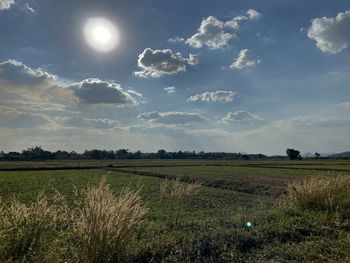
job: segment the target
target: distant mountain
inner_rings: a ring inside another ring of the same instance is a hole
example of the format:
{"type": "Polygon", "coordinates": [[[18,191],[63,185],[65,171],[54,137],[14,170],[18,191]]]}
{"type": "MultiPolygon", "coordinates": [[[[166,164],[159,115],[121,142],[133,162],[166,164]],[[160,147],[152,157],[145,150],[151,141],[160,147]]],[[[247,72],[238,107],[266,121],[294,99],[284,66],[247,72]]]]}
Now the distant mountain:
{"type": "MultiPolygon", "coordinates": [[[[305,153],[303,153],[302,157],[306,158],[315,157],[315,153],[307,152],[305,153]]],[[[329,157],[331,155],[337,154],[333,152],[329,152],[331,153],[319,153],[320,155],[320,157],[329,157]]]]}
{"type": "Polygon", "coordinates": [[[350,151],[345,152],[332,154],[327,156],[329,158],[350,158],[350,151]]]}

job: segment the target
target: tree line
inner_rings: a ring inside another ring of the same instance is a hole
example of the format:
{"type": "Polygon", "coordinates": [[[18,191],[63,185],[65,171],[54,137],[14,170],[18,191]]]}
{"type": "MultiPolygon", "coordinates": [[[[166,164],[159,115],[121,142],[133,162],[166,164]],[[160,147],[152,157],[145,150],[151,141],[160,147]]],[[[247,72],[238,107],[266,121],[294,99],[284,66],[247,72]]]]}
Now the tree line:
{"type": "Polygon", "coordinates": [[[58,160],[102,160],[125,159],[205,159],[250,160],[268,159],[268,156],[261,154],[246,154],[238,153],[216,152],[209,152],[181,151],[169,152],[165,150],[161,149],[156,152],[144,152],[138,151],[132,152],[127,149],[109,150],[111,151],[94,149],[92,150],[87,150],[82,153],[78,153],[74,151],[69,152],[60,150],[53,152],[42,149],[43,148],[39,146],[26,149],[21,152],[10,152],[6,153],[2,151],[0,153],[0,161],[35,161],[58,160]]]}

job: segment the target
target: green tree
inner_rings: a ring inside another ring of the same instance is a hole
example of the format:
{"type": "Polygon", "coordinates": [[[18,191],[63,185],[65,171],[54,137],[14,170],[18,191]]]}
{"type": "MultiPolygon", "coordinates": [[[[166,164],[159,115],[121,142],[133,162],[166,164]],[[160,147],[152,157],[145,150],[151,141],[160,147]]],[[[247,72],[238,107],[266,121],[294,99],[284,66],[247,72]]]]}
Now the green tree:
{"type": "Polygon", "coordinates": [[[292,160],[300,160],[301,158],[300,151],[293,149],[287,149],[286,152],[287,156],[292,160]]]}

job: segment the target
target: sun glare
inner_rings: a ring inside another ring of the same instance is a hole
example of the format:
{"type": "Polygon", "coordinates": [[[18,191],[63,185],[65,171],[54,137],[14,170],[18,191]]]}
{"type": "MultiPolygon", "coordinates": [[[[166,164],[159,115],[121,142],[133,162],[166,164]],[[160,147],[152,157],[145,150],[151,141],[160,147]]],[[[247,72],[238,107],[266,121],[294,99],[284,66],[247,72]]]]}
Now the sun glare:
{"type": "Polygon", "coordinates": [[[103,52],[107,52],[113,50],[117,45],[119,41],[119,34],[118,30],[114,24],[108,20],[103,18],[90,18],[85,25],[84,30],[84,35],[86,40],[90,47],[91,47],[97,51],[103,52]]]}

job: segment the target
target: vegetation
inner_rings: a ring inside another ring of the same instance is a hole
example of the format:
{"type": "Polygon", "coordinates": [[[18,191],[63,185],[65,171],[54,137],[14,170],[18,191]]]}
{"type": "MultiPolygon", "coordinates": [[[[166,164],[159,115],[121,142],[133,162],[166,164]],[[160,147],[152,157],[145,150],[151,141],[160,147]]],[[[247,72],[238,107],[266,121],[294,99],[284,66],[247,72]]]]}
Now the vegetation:
{"type": "Polygon", "coordinates": [[[47,151],[38,146],[19,152],[0,152],[0,161],[27,161],[60,160],[111,160],[116,159],[120,160],[131,159],[219,159],[242,160],[251,160],[249,159],[257,160],[268,159],[268,157],[262,154],[245,154],[237,153],[215,152],[201,152],[189,151],[167,152],[162,149],[154,153],[144,153],[140,151],[131,152],[127,149],[120,149],[115,151],[99,150],[96,149],[92,150],[87,150],[83,153],[78,153],[74,151],[70,152],[59,150],[55,152],[47,151]]]}
{"type": "Polygon", "coordinates": [[[293,149],[287,149],[286,152],[287,156],[292,160],[300,160],[301,158],[300,151],[293,149]]]}
{"type": "MultiPolygon", "coordinates": [[[[350,173],[330,174],[315,170],[288,168],[295,164],[291,161],[283,163],[247,163],[231,166],[213,163],[209,166],[202,162],[164,162],[163,167],[134,167],[138,164],[144,166],[144,161],[122,163],[133,167],[111,171],[107,178],[101,180],[106,173],[104,169],[29,171],[0,171],[1,216],[0,221],[0,262],[170,262],[349,262],[350,229],[349,216],[349,183],[350,173]],[[283,168],[269,167],[270,165],[287,166],[283,168]],[[19,218],[32,218],[23,221],[19,218]],[[258,189],[251,192],[246,189],[258,189]]],[[[316,162],[302,161],[300,165],[318,166],[316,162]]],[[[348,162],[336,162],[337,167],[346,166],[348,162]]],[[[329,165],[321,162],[320,166],[329,165]]]]}
{"type": "Polygon", "coordinates": [[[347,216],[350,216],[350,177],[337,174],[326,175],[328,176],[317,177],[313,177],[290,183],[287,189],[287,193],[283,202],[289,206],[304,210],[325,211],[329,213],[337,213],[343,215],[347,213],[347,216]]]}
{"type": "Polygon", "coordinates": [[[123,258],[128,254],[126,249],[134,229],[138,226],[148,210],[144,205],[139,195],[140,189],[134,193],[128,188],[123,188],[117,197],[115,196],[106,183],[106,179],[104,176],[97,186],[89,187],[86,191],[86,196],[84,202],[78,210],[78,215],[76,219],[73,223],[73,230],[74,234],[77,238],[77,250],[78,260],[82,262],[92,263],[115,262],[124,262],[123,258]]]}

